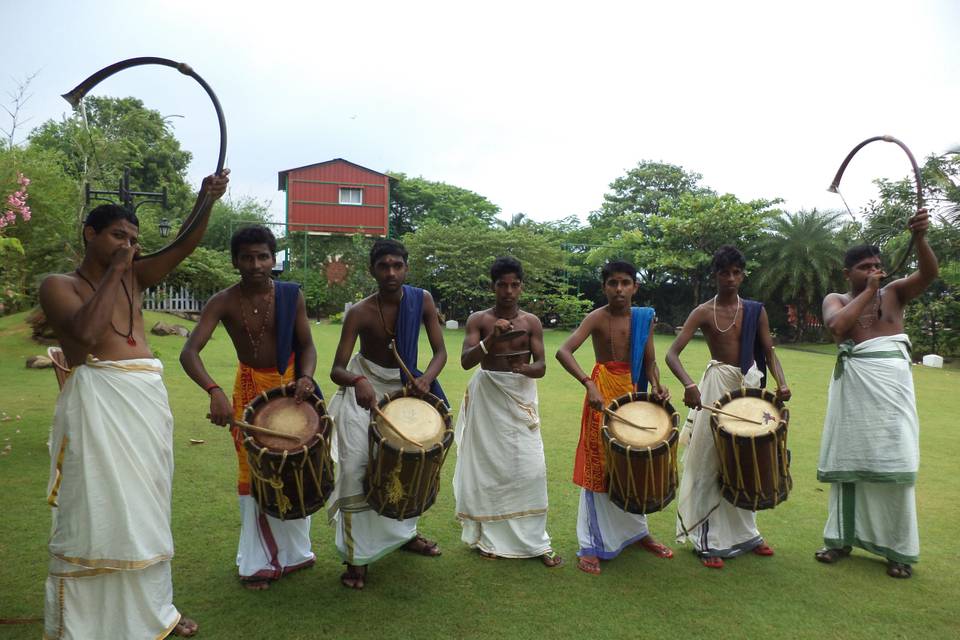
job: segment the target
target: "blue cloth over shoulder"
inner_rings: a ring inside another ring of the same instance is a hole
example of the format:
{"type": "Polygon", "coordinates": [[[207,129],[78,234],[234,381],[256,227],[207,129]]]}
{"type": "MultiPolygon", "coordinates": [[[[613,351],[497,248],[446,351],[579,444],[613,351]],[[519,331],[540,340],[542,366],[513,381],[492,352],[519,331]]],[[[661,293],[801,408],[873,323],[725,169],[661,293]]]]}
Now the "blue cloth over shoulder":
{"type": "MultiPolygon", "coordinates": [[[[417,368],[419,335],[422,322],[422,313],[425,290],[407,285],[403,285],[403,294],[398,313],[395,327],[397,352],[405,364],[415,376],[419,376],[423,373],[417,368]]],[[[438,381],[434,380],[431,384],[431,393],[438,397],[449,407],[449,403],[438,381]]],[[[401,369],[401,380],[404,385],[408,382],[406,375],[401,369]]]]}
{"type": "Polygon", "coordinates": [[[643,361],[645,349],[654,313],[654,309],[650,307],[631,307],[630,354],[631,376],[632,382],[637,392],[646,392],[648,382],[643,361]]]}
{"type": "Polygon", "coordinates": [[[759,320],[763,307],[763,303],[741,298],[743,309],[743,322],[741,330],[740,359],[740,368],[742,373],[746,374],[750,367],[755,363],[762,376],[760,387],[766,387],[766,365],[765,352],[759,337],[759,320]]]}

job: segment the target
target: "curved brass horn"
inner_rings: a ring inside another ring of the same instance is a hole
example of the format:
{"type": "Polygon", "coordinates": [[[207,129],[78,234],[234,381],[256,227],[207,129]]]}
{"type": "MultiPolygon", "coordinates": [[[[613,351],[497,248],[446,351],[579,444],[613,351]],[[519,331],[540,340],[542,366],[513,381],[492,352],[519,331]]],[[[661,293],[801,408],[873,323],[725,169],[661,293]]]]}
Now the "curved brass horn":
{"type": "MultiPolygon", "coordinates": [[[[914,156],[908,147],[900,140],[890,135],[872,136],[861,142],[850,151],[839,168],[828,190],[833,193],[839,193],[839,185],[845,169],[856,153],[868,144],[877,141],[881,141],[893,143],[900,147],[906,154],[912,166],[914,174],[916,190],[916,206],[918,210],[923,207],[923,189],[920,168],[914,156]]],[[[913,247],[913,239],[912,235],[900,259],[896,262],[896,266],[887,274],[888,279],[901,270],[906,263],[913,247]]]]}
{"type": "MultiPolygon", "coordinates": [[[[70,91],[62,95],[75,109],[88,92],[101,82],[119,72],[132,67],[147,65],[159,65],[173,68],[195,79],[204,89],[213,103],[218,121],[220,138],[218,159],[215,174],[221,174],[225,160],[227,139],[225,119],[218,98],[208,83],[187,64],[160,57],[138,57],[121,61],[108,66],[94,73],[70,91]]],[[[170,244],[151,254],[139,256],[139,259],[157,256],[168,251],[196,226],[199,219],[199,215],[190,215],[184,222],[176,237],[170,244]]],[[[195,214],[204,208],[205,202],[195,209],[195,214]]]]}

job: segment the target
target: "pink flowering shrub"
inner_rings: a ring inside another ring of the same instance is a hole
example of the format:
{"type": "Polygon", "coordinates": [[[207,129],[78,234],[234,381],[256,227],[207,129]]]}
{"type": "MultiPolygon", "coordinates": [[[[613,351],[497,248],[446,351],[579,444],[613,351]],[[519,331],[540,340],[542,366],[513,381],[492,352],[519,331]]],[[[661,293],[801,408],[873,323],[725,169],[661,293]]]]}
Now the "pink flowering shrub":
{"type": "Polygon", "coordinates": [[[4,210],[0,216],[0,228],[15,224],[18,214],[24,222],[31,220],[31,208],[26,204],[28,197],[27,188],[31,182],[29,178],[18,172],[17,177],[18,189],[7,196],[4,210]]]}

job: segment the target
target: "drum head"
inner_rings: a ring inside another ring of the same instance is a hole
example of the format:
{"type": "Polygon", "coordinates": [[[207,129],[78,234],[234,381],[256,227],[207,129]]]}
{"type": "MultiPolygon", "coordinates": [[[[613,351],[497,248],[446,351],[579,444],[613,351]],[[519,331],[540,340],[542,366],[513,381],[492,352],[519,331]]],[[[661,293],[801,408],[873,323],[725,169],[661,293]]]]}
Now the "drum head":
{"type": "Polygon", "coordinates": [[[253,437],[257,443],[272,450],[298,450],[311,440],[320,429],[320,417],[313,405],[308,401],[297,404],[293,397],[277,396],[259,405],[256,409],[250,422],[255,425],[299,437],[298,441],[250,431],[246,433],[253,437]]]}
{"type": "MultiPolygon", "coordinates": [[[[401,431],[405,437],[417,442],[425,449],[430,449],[433,445],[442,441],[445,430],[445,423],[443,417],[434,406],[427,402],[418,398],[410,397],[398,397],[390,401],[380,408],[383,413],[395,427],[401,431]]],[[[390,442],[394,447],[409,450],[413,447],[411,443],[396,435],[394,431],[381,417],[377,416],[376,420],[380,433],[386,441],[390,442]]]]}
{"type": "Polygon", "coordinates": [[[730,402],[721,405],[722,410],[763,423],[759,425],[721,414],[713,414],[719,424],[726,432],[739,436],[755,436],[764,434],[775,430],[781,419],[781,413],[775,404],[763,398],[749,396],[733,398],[730,402]]]}
{"type": "Polygon", "coordinates": [[[672,429],[671,414],[661,405],[653,402],[640,400],[626,403],[615,410],[615,414],[643,427],[651,428],[651,430],[639,429],[611,416],[607,417],[606,423],[614,438],[624,444],[636,447],[652,447],[668,439],[672,429]]]}

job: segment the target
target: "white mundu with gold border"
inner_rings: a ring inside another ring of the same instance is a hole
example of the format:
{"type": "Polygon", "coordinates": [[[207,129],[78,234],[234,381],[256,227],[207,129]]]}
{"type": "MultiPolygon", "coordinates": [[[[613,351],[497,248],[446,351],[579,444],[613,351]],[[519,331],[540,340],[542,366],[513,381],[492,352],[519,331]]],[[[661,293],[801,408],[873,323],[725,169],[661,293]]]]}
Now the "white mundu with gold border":
{"type": "Polygon", "coordinates": [[[173,462],[172,440],[173,420],[162,379],[162,364],[156,359],[105,361],[91,360],[73,369],[58,399],[51,441],[52,462],[47,499],[54,512],[49,548],[51,557],[46,589],[44,637],[49,638],[78,638],[112,637],[130,639],[162,638],[179,623],[180,615],[173,605],[169,562],[173,555],[170,515],[173,462]]]}
{"type": "Polygon", "coordinates": [[[462,542],[496,556],[519,558],[540,556],[551,550],[551,542],[546,530],[547,499],[546,468],[541,433],[536,381],[523,375],[508,372],[477,369],[468,384],[456,425],[457,461],[453,482],[457,514],[462,526],[462,542]]]}

